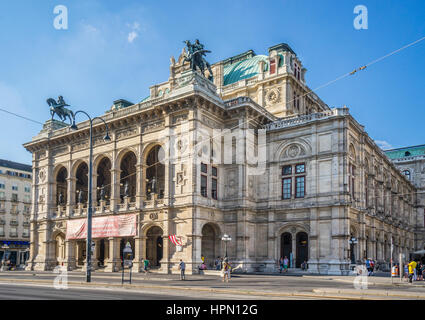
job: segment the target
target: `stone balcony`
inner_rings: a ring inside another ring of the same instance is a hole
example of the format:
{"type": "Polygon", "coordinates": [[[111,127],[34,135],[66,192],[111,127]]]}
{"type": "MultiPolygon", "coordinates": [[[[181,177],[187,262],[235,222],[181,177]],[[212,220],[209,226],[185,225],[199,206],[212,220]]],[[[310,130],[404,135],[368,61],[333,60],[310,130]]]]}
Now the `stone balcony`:
{"type": "Polygon", "coordinates": [[[295,116],[288,118],[281,119],[265,125],[266,126],[262,127],[268,131],[280,130],[279,129],[305,124],[319,120],[327,119],[338,116],[345,116],[350,114],[348,108],[335,108],[330,110],[322,112],[299,116],[295,116]]]}

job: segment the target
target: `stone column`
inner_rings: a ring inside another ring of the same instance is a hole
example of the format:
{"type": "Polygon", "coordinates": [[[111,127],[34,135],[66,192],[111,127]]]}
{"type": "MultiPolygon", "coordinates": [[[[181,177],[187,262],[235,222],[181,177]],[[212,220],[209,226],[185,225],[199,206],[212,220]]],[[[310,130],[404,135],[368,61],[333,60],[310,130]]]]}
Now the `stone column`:
{"type": "Polygon", "coordinates": [[[75,249],[75,241],[71,240],[65,240],[65,261],[64,263],[68,271],[70,271],[76,268],[75,249]]]}
{"type": "Polygon", "coordinates": [[[143,173],[143,164],[139,164],[141,163],[137,164],[136,165],[136,197],[135,195],[136,201],[136,208],[141,209],[143,206],[143,177],[145,176],[143,173]]]}
{"type": "Polygon", "coordinates": [[[109,255],[106,268],[105,267],[105,271],[110,272],[116,272],[120,270],[121,266],[121,264],[119,252],[120,242],[120,238],[116,238],[110,237],[109,240],[109,255]]]}
{"type": "Polygon", "coordinates": [[[92,201],[93,215],[96,211],[97,203],[97,173],[95,173],[95,169],[93,167],[92,180],[92,201]]]}
{"type": "Polygon", "coordinates": [[[133,269],[134,272],[143,272],[143,260],[145,259],[146,253],[146,241],[147,237],[145,236],[137,236],[139,237],[135,237],[135,248],[133,264],[134,264],[133,269]]]}
{"type": "Polygon", "coordinates": [[[111,187],[110,208],[111,212],[116,212],[119,204],[120,204],[120,176],[121,170],[117,169],[111,169],[112,176],[111,179],[111,187]]]}

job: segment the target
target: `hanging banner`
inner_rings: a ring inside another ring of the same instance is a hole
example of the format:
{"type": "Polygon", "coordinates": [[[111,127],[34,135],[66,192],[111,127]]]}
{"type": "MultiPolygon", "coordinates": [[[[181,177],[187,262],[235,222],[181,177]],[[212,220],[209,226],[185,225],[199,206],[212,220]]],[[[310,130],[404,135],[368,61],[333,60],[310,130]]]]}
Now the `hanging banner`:
{"type": "MultiPolygon", "coordinates": [[[[135,214],[131,214],[129,215],[97,217],[92,218],[92,238],[121,237],[137,236],[137,220],[135,214]]],[[[67,222],[66,240],[79,239],[85,239],[87,236],[87,219],[73,219],[68,221],[67,222]]]]}

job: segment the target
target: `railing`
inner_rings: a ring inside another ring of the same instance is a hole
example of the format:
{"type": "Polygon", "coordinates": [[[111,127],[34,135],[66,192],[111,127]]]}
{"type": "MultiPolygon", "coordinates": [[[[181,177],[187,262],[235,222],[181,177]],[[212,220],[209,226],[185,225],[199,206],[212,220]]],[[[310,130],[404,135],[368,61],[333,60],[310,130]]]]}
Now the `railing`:
{"type": "Polygon", "coordinates": [[[10,222],[10,226],[18,226],[19,225],[18,221],[14,220],[11,220],[10,222]]]}
{"type": "Polygon", "coordinates": [[[294,126],[318,120],[339,116],[349,115],[348,109],[344,108],[335,108],[328,111],[320,112],[306,115],[302,115],[293,117],[286,119],[278,120],[269,124],[264,125],[264,129],[271,131],[272,130],[277,130],[282,128],[294,126]]]}

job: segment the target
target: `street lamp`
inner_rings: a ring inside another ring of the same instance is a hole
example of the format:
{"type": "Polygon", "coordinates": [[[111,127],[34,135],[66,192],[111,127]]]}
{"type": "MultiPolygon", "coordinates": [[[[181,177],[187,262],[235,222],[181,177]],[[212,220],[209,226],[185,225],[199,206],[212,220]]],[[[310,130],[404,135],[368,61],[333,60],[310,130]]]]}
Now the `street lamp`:
{"type": "Polygon", "coordinates": [[[224,241],[225,245],[225,258],[227,258],[227,242],[231,241],[232,239],[229,235],[225,234],[224,234],[221,240],[224,241]]]}
{"type": "Polygon", "coordinates": [[[104,119],[100,117],[96,117],[92,119],[85,111],[80,110],[75,113],[73,118],[73,122],[71,126],[71,129],[75,130],[79,129],[75,123],[75,118],[78,113],[82,113],[86,115],[90,122],[90,138],[89,168],[89,175],[88,198],[87,226],[86,253],[87,259],[86,278],[86,282],[91,282],[91,268],[92,270],[91,261],[91,256],[92,252],[91,248],[92,244],[92,162],[93,144],[92,129],[94,120],[97,119],[101,120],[105,124],[106,130],[106,134],[103,141],[111,141],[109,134],[108,126],[104,119]]]}
{"type": "Polygon", "coordinates": [[[350,249],[350,254],[351,264],[355,264],[355,258],[354,249],[354,245],[357,244],[357,239],[353,236],[349,239],[350,249]]]}

